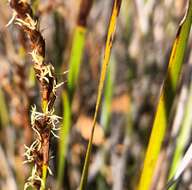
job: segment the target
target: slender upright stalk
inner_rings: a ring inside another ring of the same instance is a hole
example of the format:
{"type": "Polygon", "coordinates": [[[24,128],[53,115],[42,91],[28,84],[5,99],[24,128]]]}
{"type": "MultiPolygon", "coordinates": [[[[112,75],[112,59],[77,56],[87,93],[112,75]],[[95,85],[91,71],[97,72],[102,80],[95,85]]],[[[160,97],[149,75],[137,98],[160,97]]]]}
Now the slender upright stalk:
{"type": "Polygon", "coordinates": [[[116,61],[112,53],[110,61],[110,65],[109,65],[107,73],[105,86],[104,89],[104,96],[101,109],[101,124],[104,129],[105,133],[109,132],[108,131],[108,126],[111,114],[111,107],[113,92],[114,79],[115,73],[116,61]]]}
{"type": "Polygon", "coordinates": [[[84,190],[86,187],[88,174],[90,158],[92,148],[92,144],[94,133],[95,128],[98,114],[101,100],[104,84],[105,79],[106,77],[107,69],[109,62],[111,51],[112,46],[115,33],[116,26],[117,22],[117,17],[118,17],[121,5],[121,0],[114,0],[113,2],[113,6],[108,28],[107,39],[104,54],[102,65],[100,78],[99,83],[97,98],[95,111],[93,121],[91,132],[91,136],[89,140],[86,155],[83,170],[82,174],[79,188],[80,190],[84,190]]]}

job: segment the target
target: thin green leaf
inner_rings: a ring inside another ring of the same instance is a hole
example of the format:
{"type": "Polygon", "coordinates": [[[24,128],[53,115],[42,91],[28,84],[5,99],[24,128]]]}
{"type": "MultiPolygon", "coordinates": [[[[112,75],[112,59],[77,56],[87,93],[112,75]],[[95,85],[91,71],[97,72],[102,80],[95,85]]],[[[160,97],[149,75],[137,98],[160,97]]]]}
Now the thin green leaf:
{"type": "Polygon", "coordinates": [[[62,182],[62,181],[64,174],[65,161],[68,145],[68,140],[70,131],[71,123],[72,116],[71,109],[73,98],[74,91],[78,80],[81,63],[83,56],[85,42],[86,32],[86,25],[88,16],[92,6],[93,1],[91,0],[81,0],[81,2],[78,16],[77,20],[77,24],[75,28],[72,44],[72,46],[69,64],[68,85],[68,91],[63,93],[63,109],[64,107],[63,116],[63,124],[61,128],[61,132],[60,137],[61,138],[60,143],[59,161],[58,168],[58,185],[57,189],[60,189],[62,182]]]}
{"type": "Polygon", "coordinates": [[[75,29],[73,41],[71,53],[69,66],[68,83],[68,87],[70,96],[72,96],[78,79],[80,67],[81,62],[84,49],[85,38],[85,34],[86,30],[85,28],[81,26],[77,26],[75,29]]]}
{"type": "Polygon", "coordinates": [[[112,97],[113,93],[113,87],[115,72],[115,61],[114,56],[111,56],[110,63],[109,67],[107,72],[106,81],[104,92],[104,99],[102,104],[101,119],[101,124],[106,132],[108,127],[108,123],[110,118],[112,97]]]}
{"type": "Polygon", "coordinates": [[[58,165],[57,182],[57,188],[55,189],[60,189],[62,184],[64,171],[65,164],[65,160],[68,146],[69,134],[71,123],[71,111],[70,102],[67,93],[64,91],[62,96],[63,100],[63,123],[60,132],[59,150],[59,161],[58,165]]]}

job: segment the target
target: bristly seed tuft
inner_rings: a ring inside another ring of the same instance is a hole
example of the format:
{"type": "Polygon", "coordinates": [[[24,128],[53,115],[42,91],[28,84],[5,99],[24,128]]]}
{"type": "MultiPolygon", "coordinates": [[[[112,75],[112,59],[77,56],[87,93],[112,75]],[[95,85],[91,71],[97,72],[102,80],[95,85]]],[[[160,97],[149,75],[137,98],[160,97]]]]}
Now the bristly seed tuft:
{"type": "Polygon", "coordinates": [[[31,110],[31,126],[33,131],[35,135],[35,139],[31,146],[29,147],[25,145],[25,151],[24,155],[26,159],[25,163],[33,163],[34,165],[30,176],[25,184],[24,190],[30,186],[34,187],[34,186],[38,189],[41,187],[45,187],[45,183],[42,179],[43,174],[43,166],[46,166],[50,174],[53,174],[48,166],[49,158],[49,151],[50,135],[52,134],[54,137],[59,138],[55,133],[59,129],[57,126],[62,118],[54,114],[54,104],[56,97],[56,90],[64,83],[57,84],[57,82],[53,65],[49,62],[45,60],[45,41],[42,36],[38,27],[38,20],[34,19],[31,7],[27,0],[9,0],[10,6],[13,10],[13,15],[11,19],[6,26],[8,26],[12,23],[14,23],[22,29],[27,35],[30,41],[31,47],[31,51],[29,54],[31,55],[35,72],[36,77],[38,81],[41,90],[42,112],[38,112],[36,106],[33,106],[31,110]]]}

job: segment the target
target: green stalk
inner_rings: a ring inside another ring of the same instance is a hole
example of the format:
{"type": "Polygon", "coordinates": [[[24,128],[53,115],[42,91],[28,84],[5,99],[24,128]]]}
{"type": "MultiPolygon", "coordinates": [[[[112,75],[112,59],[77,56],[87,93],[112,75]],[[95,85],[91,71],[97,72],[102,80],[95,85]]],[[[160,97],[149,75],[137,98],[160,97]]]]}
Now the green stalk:
{"type": "Polygon", "coordinates": [[[68,147],[68,143],[70,130],[71,122],[71,107],[70,103],[69,98],[66,91],[64,91],[62,95],[63,103],[63,124],[60,131],[60,136],[59,153],[59,158],[57,178],[57,188],[55,189],[61,189],[63,179],[65,164],[65,160],[68,147]]]}
{"type": "Polygon", "coordinates": [[[170,111],[172,106],[176,91],[177,85],[179,78],[183,61],[188,39],[191,26],[192,18],[192,0],[189,0],[189,5],[186,14],[181,23],[174,42],[169,63],[168,69],[160,96],[154,121],[151,135],[145,158],[144,165],[139,184],[138,190],[149,190],[151,185],[156,164],[159,154],[160,150],[165,134],[168,124],[168,120],[170,115],[170,111]]]}
{"type": "Polygon", "coordinates": [[[71,106],[74,92],[77,82],[79,74],[80,65],[82,58],[84,50],[85,37],[85,33],[86,29],[78,25],[75,29],[74,37],[73,41],[69,67],[68,84],[68,91],[64,91],[63,94],[63,123],[61,127],[60,136],[59,147],[59,157],[57,179],[57,184],[58,182],[57,189],[59,190],[61,187],[63,179],[64,173],[65,160],[67,151],[69,134],[70,133],[71,121],[71,106]]]}
{"type": "Polygon", "coordinates": [[[71,121],[71,106],[74,92],[77,82],[79,74],[80,65],[82,58],[84,50],[85,37],[85,33],[86,29],[78,25],[75,29],[74,37],[73,41],[69,67],[68,84],[68,91],[64,91],[63,94],[63,123],[61,127],[60,136],[59,147],[59,160],[57,178],[57,184],[58,182],[57,188],[58,190],[61,188],[63,176],[64,176],[64,172],[65,160],[67,151],[69,134],[70,133],[71,121]]]}

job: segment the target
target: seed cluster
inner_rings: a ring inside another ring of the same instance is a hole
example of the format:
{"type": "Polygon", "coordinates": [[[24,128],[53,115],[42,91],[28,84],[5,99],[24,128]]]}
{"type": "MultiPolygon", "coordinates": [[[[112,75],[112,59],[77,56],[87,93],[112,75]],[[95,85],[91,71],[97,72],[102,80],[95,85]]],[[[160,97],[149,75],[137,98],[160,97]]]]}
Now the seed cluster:
{"type": "MultiPolygon", "coordinates": [[[[25,163],[34,163],[34,168],[33,166],[32,174],[28,179],[27,183],[25,185],[25,189],[29,186],[39,186],[43,183],[41,179],[42,174],[42,170],[43,164],[47,164],[49,160],[49,154],[48,156],[49,150],[49,146],[50,132],[57,138],[59,137],[54,132],[60,129],[56,127],[59,122],[59,120],[62,118],[58,117],[60,116],[54,115],[54,110],[50,111],[46,110],[45,113],[37,112],[36,107],[35,105],[33,108],[32,106],[31,117],[31,122],[32,128],[36,134],[36,138],[34,142],[32,143],[30,147],[25,146],[26,150],[24,156],[25,154],[26,159],[25,163]]],[[[49,173],[52,174],[51,170],[48,168],[49,169],[49,173]]]]}
{"type": "Polygon", "coordinates": [[[25,146],[26,149],[25,154],[26,159],[25,163],[32,163],[34,164],[31,175],[28,179],[25,185],[25,189],[30,186],[36,186],[38,190],[42,185],[44,186],[42,179],[42,170],[43,166],[47,166],[49,171],[48,163],[49,161],[49,144],[51,132],[55,137],[59,137],[53,132],[59,129],[56,126],[61,118],[55,115],[53,106],[56,98],[56,89],[63,84],[57,84],[55,75],[54,68],[51,63],[45,60],[45,42],[42,36],[38,27],[38,20],[34,19],[33,13],[31,8],[29,4],[26,0],[9,0],[10,6],[13,10],[13,16],[8,25],[13,22],[21,28],[27,35],[30,41],[32,51],[29,53],[31,54],[36,77],[38,79],[41,92],[42,112],[38,112],[36,109],[36,106],[33,107],[31,113],[31,125],[36,137],[34,142],[32,143],[30,147],[25,146]]]}

